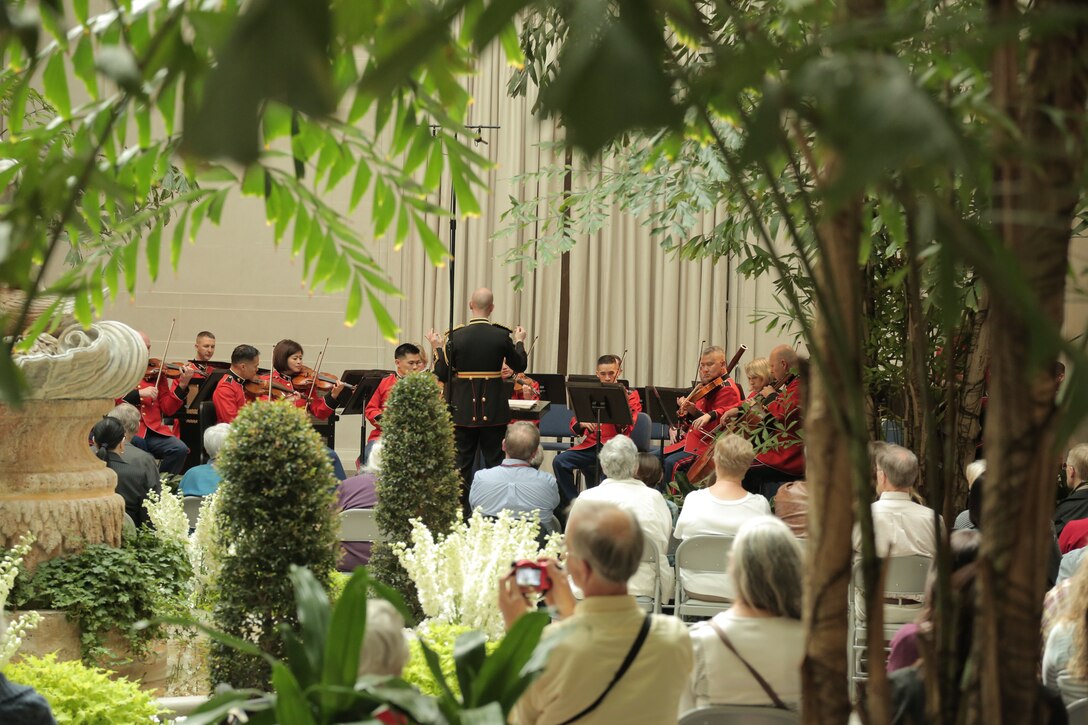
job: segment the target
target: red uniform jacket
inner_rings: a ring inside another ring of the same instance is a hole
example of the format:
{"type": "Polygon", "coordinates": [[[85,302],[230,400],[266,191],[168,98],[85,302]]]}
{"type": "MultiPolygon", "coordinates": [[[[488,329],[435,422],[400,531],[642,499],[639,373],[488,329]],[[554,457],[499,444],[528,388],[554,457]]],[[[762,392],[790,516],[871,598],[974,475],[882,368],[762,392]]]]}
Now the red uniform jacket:
{"type": "MultiPolygon", "coordinates": [[[[516,385],[510,399],[513,400],[528,400],[535,401],[540,400],[540,383],[530,378],[532,385],[516,385]]],[[[540,426],[540,419],[528,419],[519,417],[517,411],[511,410],[511,417],[512,421],[519,421],[517,420],[532,422],[538,427],[540,426]]]]}
{"type": "Polygon", "coordinates": [[[695,406],[701,414],[710,413],[711,419],[700,433],[690,429],[683,439],[666,448],[666,455],[681,450],[699,456],[712,444],[716,434],[710,433],[720,424],[722,415],[727,411],[738,406],[742,402],[740,392],[732,378],[726,378],[726,382],[706,396],[696,402],[695,406]]]}
{"type": "MultiPolygon", "coordinates": [[[[641,401],[637,391],[630,391],[627,396],[632,418],[632,425],[618,427],[611,424],[601,424],[601,444],[606,443],[618,434],[630,435],[634,427],[633,422],[641,411],[641,401]]],[[[595,447],[597,443],[597,432],[595,431],[587,434],[581,442],[571,447],[572,450],[583,450],[595,447]]],[[[572,420],[571,425],[572,432],[579,436],[581,430],[578,421],[572,420]]],[[[594,421],[586,421],[591,423],[594,421]]]]}
{"type": "Polygon", "coordinates": [[[239,411],[248,401],[243,387],[245,380],[230,371],[220,379],[212,396],[218,423],[232,423],[239,411]]]}
{"type": "MultiPolygon", "coordinates": [[[[164,423],[163,418],[172,418],[184,407],[187,398],[188,388],[180,389],[175,381],[171,381],[164,374],[159,380],[157,399],[139,397],[139,407],[141,414],[141,420],[137,435],[144,438],[148,428],[164,436],[180,436],[180,421],[175,417],[171,426],[164,423]]],[[[155,387],[154,382],[140,381],[137,391],[155,387]]],[[[120,403],[124,399],[117,399],[116,403],[120,403]]]]}
{"type": "MultiPolygon", "coordinates": [[[[304,397],[294,400],[296,407],[305,407],[311,415],[321,420],[329,418],[334,411],[325,401],[323,396],[315,389],[313,394],[308,400],[304,397]]],[[[273,381],[293,391],[305,396],[309,390],[295,387],[291,379],[285,376],[278,371],[272,371],[273,381]]],[[[268,396],[259,396],[258,400],[266,401],[268,396]]]]}
{"type": "Polygon", "coordinates": [[[805,469],[804,450],[801,438],[802,414],[800,407],[799,380],[795,377],[786,386],[785,390],[766,406],[767,413],[776,420],[776,433],[779,444],[776,448],[756,456],[757,462],[787,474],[803,476],[805,469]]]}
{"type": "Polygon", "coordinates": [[[383,413],[387,399],[392,388],[399,379],[396,373],[392,373],[381,380],[373,395],[369,398],[365,410],[365,416],[367,420],[373,427],[367,439],[368,444],[381,436],[381,429],[379,419],[383,413]]]}

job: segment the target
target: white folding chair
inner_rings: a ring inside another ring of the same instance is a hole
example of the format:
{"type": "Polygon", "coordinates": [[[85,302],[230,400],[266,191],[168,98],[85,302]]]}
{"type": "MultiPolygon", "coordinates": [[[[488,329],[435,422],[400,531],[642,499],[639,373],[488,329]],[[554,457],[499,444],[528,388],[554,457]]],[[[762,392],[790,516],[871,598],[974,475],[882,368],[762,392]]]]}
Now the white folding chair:
{"type": "Polygon", "coordinates": [[[190,531],[196,528],[200,510],[203,502],[203,496],[198,496],[188,495],[183,497],[183,507],[186,515],[189,521],[189,525],[190,531]]]}
{"type": "Polygon", "coordinates": [[[792,725],[800,722],[799,714],[793,711],[764,706],[726,705],[715,705],[702,707],[687,711],[680,716],[678,725],[792,725]]]}
{"type": "MultiPolygon", "coordinates": [[[[932,564],[932,559],[924,556],[903,556],[886,559],[883,600],[893,599],[920,603],[924,601],[926,581],[932,564]]],[[[863,586],[860,562],[855,562],[849,591],[848,616],[850,635],[849,677],[852,694],[856,691],[857,683],[867,680],[868,664],[865,660],[867,645],[867,618],[858,609],[863,597],[863,586]]],[[[888,622],[886,616],[883,628],[884,655],[879,666],[885,666],[889,642],[904,622],[888,622]]]]}
{"type": "Polygon", "coordinates": [[[733,602],[696,598],[685,590],[683,582],[683,573],[711,573],[721,576],[724,582],[728,578],[728,555],[734,540],[734,536],[698,535],[683,540],[677,548],[675,559],[675,581],[674,612],[676,616],[690,615],[703,616],[710,616],[729,609],[733,602]]]}
{"type": "Polygon", "coordinates": [[[381,535],[375,519],[375,513],[373,509],[351,509],[342,511],[339,515],[340,525],[340,541],[349,542],[381,542],[381,535]]]}
{"type": "Polygon", "coordinates": [[[654,572],[654,587],[652,597],[638,596],[636,599],[640,606],[648,612],[656,614],[661,613],[662,601],[662,583],[660,565],[661,555],[655,543],[646,537],[641,563],[652,565],[654,572]]]}

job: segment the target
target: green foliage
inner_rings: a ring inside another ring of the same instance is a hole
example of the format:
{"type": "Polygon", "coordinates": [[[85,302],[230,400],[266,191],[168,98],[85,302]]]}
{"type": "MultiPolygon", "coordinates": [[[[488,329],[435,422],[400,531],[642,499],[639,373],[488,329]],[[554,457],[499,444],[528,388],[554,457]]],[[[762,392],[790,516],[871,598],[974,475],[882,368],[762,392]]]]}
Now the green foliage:
{"type": "Polygon", "coordinates": [[[436,536],[448,533],[460,514],[459,493],[461,482],[454,451],[452,421],[433,375],[422,372],[408,375],[394,386],[387,401],[382,421],[383,465],[377,482],[378,500],[376,518],[384,540],[375,545],[370,564],[374,577],[399,591],[417,617],[422,616],[415,587],[390,547],[395,542],[411,542],[412,519],[418,519],[436,536]]]}
{"type": "MultiPolygon", "coordinates": [[[[454,657],[455,641],[462,635],[472,631],[466,626],[436,622],[426,622],[417,629],[416,636],[410,643],[411,655],[402,675],[403,679],[413,685],[423,693],[436,697],[442,697],[447,684],[457,698],[462,695],[456,676],[456,665],[454,657]],[[421,640],[425,641],[427,647],[437,656],[444,681],[440,684],[430,669],[421,640]]],[[[499,642],[489,639],[486,644],[486,652],[490,655],[497,649],[499,642]]]]}
{"type": "Polygon", "coordinates": [[[106,671],[96,667],[89,667],[77,661],[57,662],[53,653],[40,658],[31,656],[22,658],[19,662],[6,666],[4,674],[13,682],[31,686],[47,700],[59,725],[127,725],[150,722],[163,712],[157,705],[152,694],[141,689],[138,684],[124,678],[112,679],[106,671]]]}
{"type": "MultiPolygon", "coordinates": [[[[261,650],[280,657],[285,650],[276,629],[297,623],[288,574],[293,566],[309,566],[321,584],[327,586],[334,568],[338,531],[332,508],[336,483],[324,445],[303,411],[288,402],[252,404],[244,407],[232,424],[232,433],[216,463],[224,478],[218,490],[218,546],[224,553],[219,579],[219,599],[213,615],[218,628],[253,643],[261,650]]],[[[220,644],[212,644],[211,681],[242,687],[266,687],[271,673],[265,658],[231,652],[220,644]]]]}
{"type": "Polygon", "coordinates": [[[120,548],[99,544],[89,546],[78,554],[59,557],[43,562],[30,577],[20,581],[11,597],[20,608],[55,609],[64,610],[69,621],[79,626],[81,631],[81,652],[84,662],[108,664],[126,654],[110,652],[105,640],[108,633],[115,630],[123,636],[134,657],[146,655],[150,642],[163,636],[162,628],[157,626],[136,630],[132,626],[139,621],[186,612],[186,600],[192,572],[184,546],[177,542],[162,540],[144,526],[133,536],[125,538],[120,548]]]}
{"type": "MultiPolygon", "coordinates": [[[[398,248],[414,233],[435,265],[449,256],[433,224],[445,211],[427,199],[448,177],[466,215],[478,215],[479,171],[489,162],[471,149],[464,116],[472,100],[457,78],[474,68],[469,38],[444,34],[451,45],[442,53],[423,43],[395,63],[385,51],[439,12],[428,2],[405,0],[359,3],[330,0],[243,3],[231,0],[210,6],[187,3],[121,3],[105,15],[89,16],[86,3],[48,3],[41,9],[5,2],[5,32],[0,34],[0,110],[5,163],[0,170],[0,285],[36,295],[51,294],[75,303],[75,316],[85,324],[122,290],[132,296],[141,266],[154,282],[168,259],[175,269],[186,241],[194,241],[205,222],[219,224],[233,191],[262,198],[276,244],[289,240],[311,289],[347,293],[346,323],[355,324],[366,302],[386,339],[396,339],[397,327],[384,301],[401,293],[374,260],[373,240],[387,238],[398,248]],[[411,89],[373,82],[392,67],[414,76],[411,89]],[[349,217],[359,204],[370,202],[375,229],[359,230],[349,217]],[[348,208],[331,207],[326,192],[351,182],[348,208]],[[61,254],[74,265],[49,284],[44,271],[61,254]],[[245,163],[241,174],[223,159],[245,163]]],[[[0,400],[21,400],[21,379],[10,357],[17,340],[8,340],[0,357],[0,400]]],[[[49,326],[53,313],[28,326],[29,303],[0,325],[29,331],[21,350],[49,326]]],[[[520,54],[511,27],[499,32],[510,53],[520,54]]]]}

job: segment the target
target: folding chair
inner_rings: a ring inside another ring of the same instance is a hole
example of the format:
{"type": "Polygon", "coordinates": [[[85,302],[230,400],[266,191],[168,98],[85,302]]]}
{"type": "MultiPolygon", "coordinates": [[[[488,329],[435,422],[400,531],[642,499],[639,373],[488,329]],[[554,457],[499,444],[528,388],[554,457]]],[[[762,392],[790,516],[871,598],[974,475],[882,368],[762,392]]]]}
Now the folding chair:
{"type": "Polygon", "coordinates": [[[563,442],[563,438],[571,439],[572,435],[570,424],[574,414],[565,404],[553,403],[544,414],[540,421],[540,433],[543,449],[550,451],[561,451],[569,449],[572,444],[569,440],[563,442]],[[544,438],[556,438],[556,441],[545,441],[544,438]]]}
{"type": "Polygon", "coordinates": [[[689,710],[680,716],[679,725],[792,725],[800,722],[799,714],[792,711],[765,706],[725,705],[714,705],[689,710]]]}
{"type": "Polygon", "coordinates": [[[731,607],[732,602],[697,598],[692,596],[684,589],[682,573],[698,572],[720,574],[724,581],[728,576],[728,555],[734,540],[733,536],[698,535],[682,540],[676,550],[675,562],[676,578],[674,604],[674,614],[681,617],[686,614],[700,616],[712,616],[731,607]]]}
{"type": "Polygon", "coordinates": [[[650,452],[651,442],[651,438],[652,422],[648,414],[640,411],[636,417],[633,429],[630,437],[635,444],[639,452],[650,452]]]}
{"type": "Polygon", "coordinates": [[[188,495],[183,497],[183,506],[185,513],[188,518],[190,531],[195,529],[198,521],[200,509],[203,502],[203,496],[198,496],[188,495]]]}
{"type": "Polygon", "coordinates": [[[375,519],[375,513],[373,509],[351,509],[340,512],[339,516],[340,524],[340,541],[347,542],[381,542],[381,535],[375,519]]]}
{"type": "MultiPolygon", "coordinates": [[[[922,602],[925,596],[925,587],[932,561],[929,557],[914,555],[888,558],[885,563],[886,568],[883,599],[895,599],[922,602]]],[[[850,635],[849,678],[852,696],[856,693],[857,683],[867,680],[869,662],[865,661],[867,632],[866,619],[858,610],[859,602],[863,601],[863,586],[860,561],[854,564],[848,603],[848,616],[850,635]]],[[[889,642],[904,622],[885,622],[883,629],[884,655],[879,666],[885,666],[889,642]]]]}
{"type": "Polygon", "coordinates": [[[1066,711],[1069,725],[1088,725],[1088,699],[1081,699],[1067,705],[1066,711]]]}
{"type": "Polygon", "coordinates": [[[661,613],[662,601],[662,583],[660,565],[662,557],[655,543],[646,538],[641,564],[652,564],[654,571],[654,588],[652,597],[640,596],[636,597],[638,604],[648,612],[656,614],[661,613]]]}

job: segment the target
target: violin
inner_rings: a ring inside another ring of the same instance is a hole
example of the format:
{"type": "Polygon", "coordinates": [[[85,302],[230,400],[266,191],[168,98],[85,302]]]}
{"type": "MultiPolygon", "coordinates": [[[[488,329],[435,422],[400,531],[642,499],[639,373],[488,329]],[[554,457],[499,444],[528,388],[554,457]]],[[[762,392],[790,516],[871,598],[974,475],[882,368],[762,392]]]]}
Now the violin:
{"type": "Polygon", "coordinates": [[[523,373],[518,373],[513,378],[515,393],[521,395],[534,393],[535,391],[533,387],[534,381],[523,373]]]}
{"type": "Polygon", "coordinates": [[[248,400],[257,400],[260,396],[265,396],[274,401],[281,400],[290,395],[295,393],[296,391],[290,387],[281,383],[269,379],[269,375],[264,377],[246,381],[242,387],[248,400]]]}
{"type": "MultiPolygon", "coordinates": [[[[696,386],[686,398],[687,402],[693,404],[706,397],[727,383],[730,375],[747,349],[747,345],[741,345],[728,364],[723,374],[710,381],[696,386]]],[[[682,408],[678,406],[677,416],[682,424],[690,424],[693,419],[689,414],[685,414],[682,408]]]]}
{"type": "MultiPolygon", "coordinates": [[[[149,358],[148,365],[144,378],[148,382],[155,382],[160,376],[172,379],[180,378],[184,373],[189,364],[184,362],[164,363],[159,358],[149,358]]],[[[203,379],[207,376],[201,371],[194,368],[192,371],[192,379],[203,379]]]]}
{"type": "MultiPolygon", "coordinates": [[[[325,372],[318,373],[313,369],[303,365],[300,372],[291,379],[296,390],[306,390],[308,394],[313,391],[318,391],[322,393],[327,393],[342,382],[336,375],[325,372]]],[[[344,387],[349,390],[354,390],[356,386],[351,384],[344,383],[344,387]]]]}

